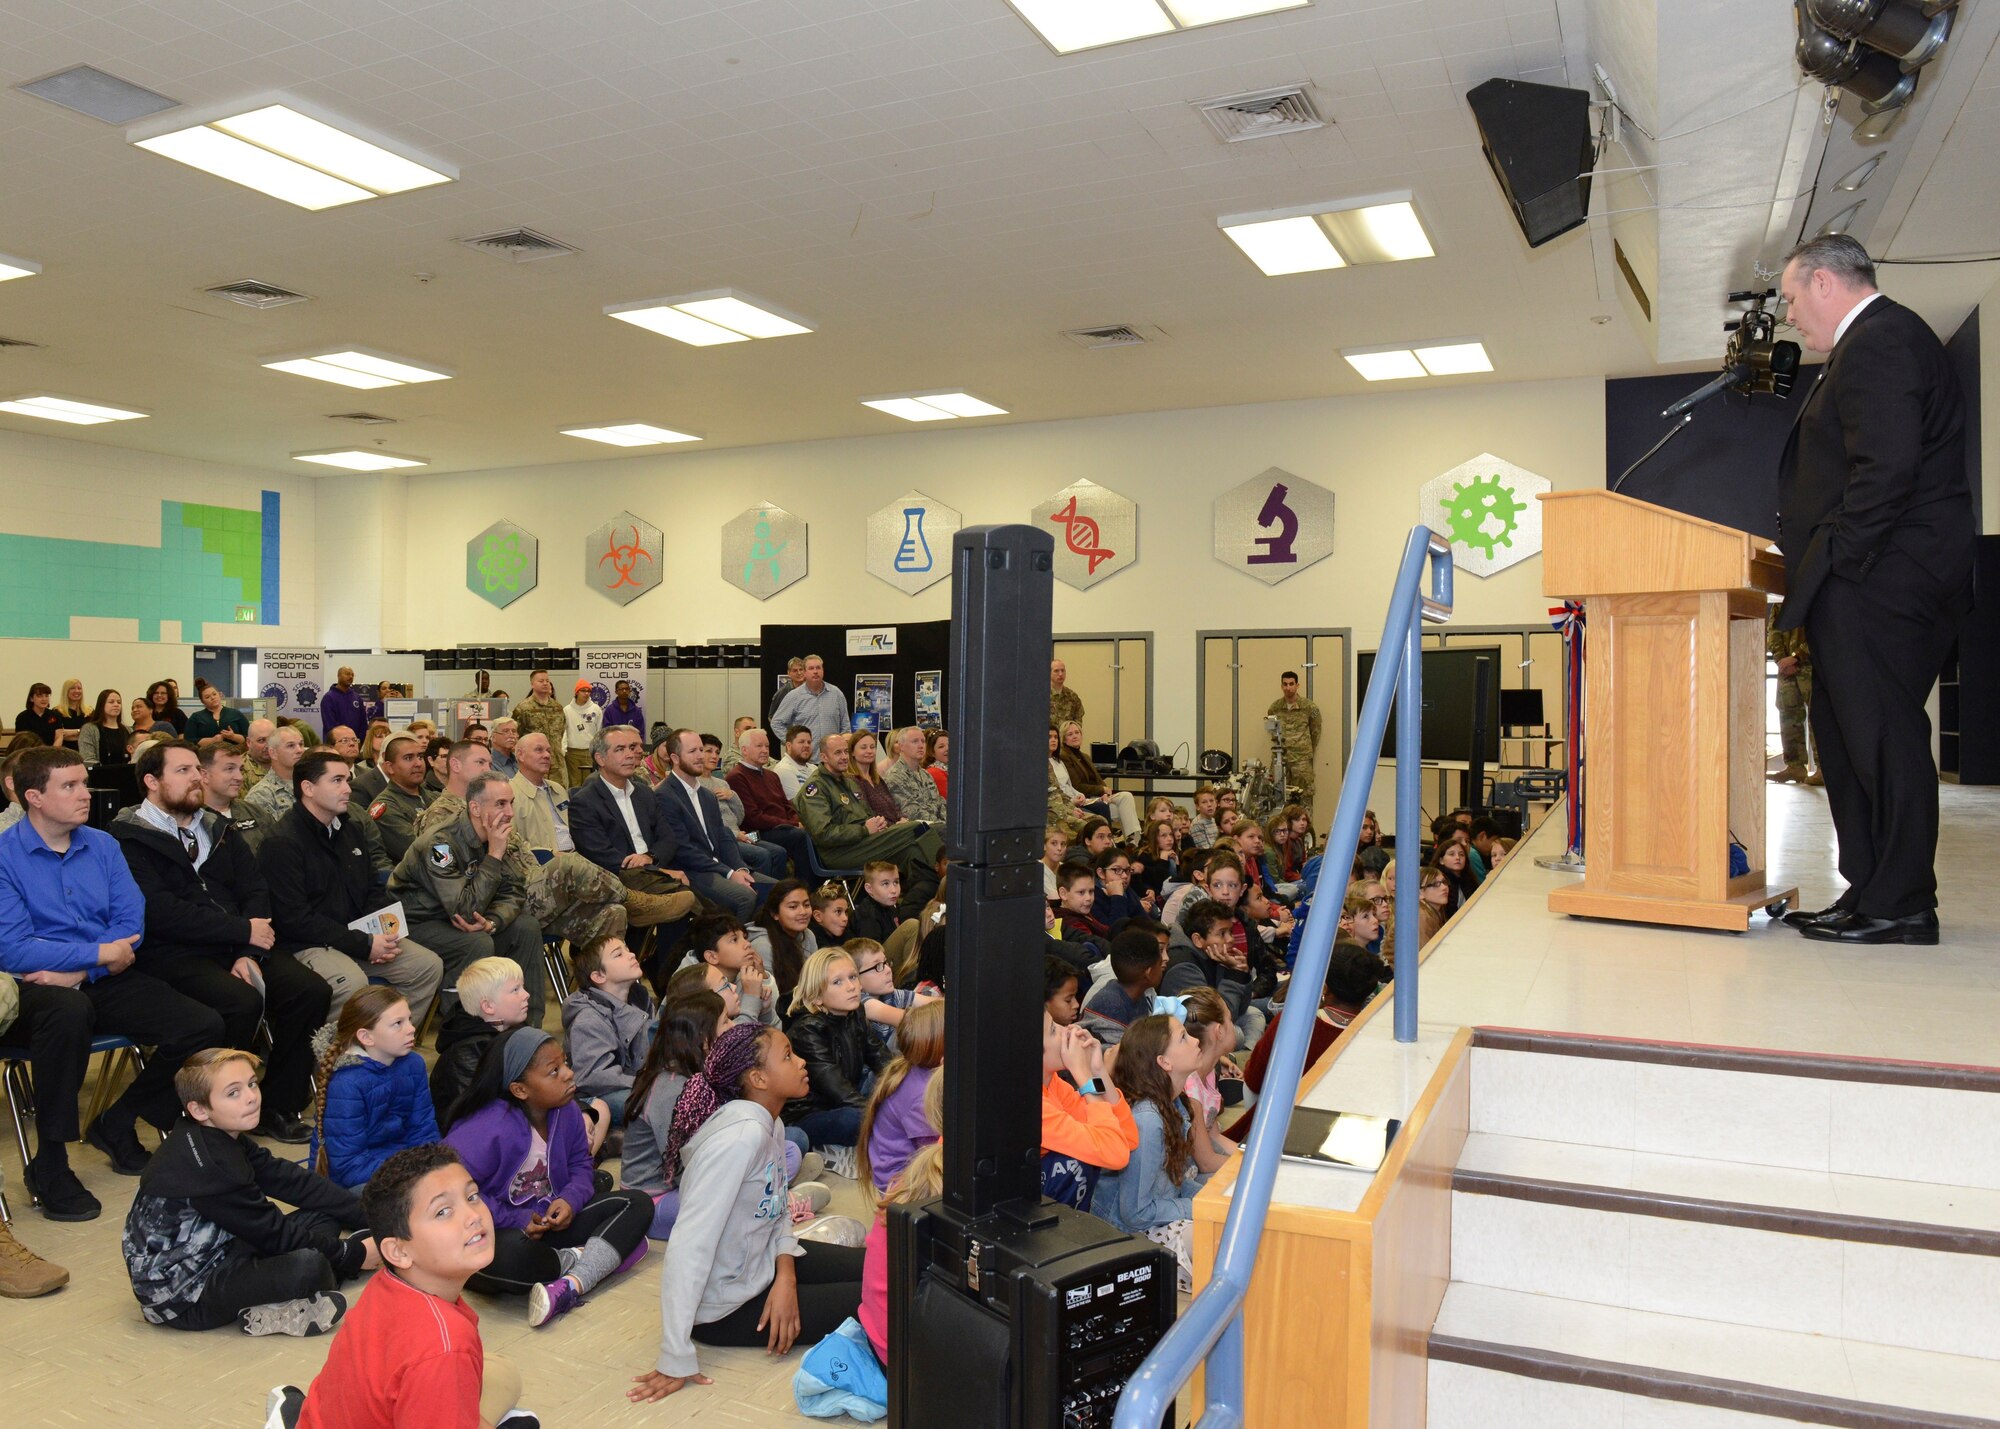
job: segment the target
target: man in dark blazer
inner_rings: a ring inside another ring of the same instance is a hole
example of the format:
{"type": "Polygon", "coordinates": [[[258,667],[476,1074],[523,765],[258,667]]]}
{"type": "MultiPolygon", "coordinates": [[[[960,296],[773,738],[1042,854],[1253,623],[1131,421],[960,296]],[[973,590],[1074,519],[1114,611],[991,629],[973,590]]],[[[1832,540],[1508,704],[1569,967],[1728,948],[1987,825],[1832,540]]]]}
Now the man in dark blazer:
{"type": "Polygon", "coordinates": [[[600,730],[590,751],[597,773],[571,794],[569,805],[570,830],[577,853],[617,875],[630,889],[663,894],[688,889],[688,876],[674,866],[681,846],[662,802],[644,780],[636,776],[643,754],[641,735],[627,725],[600,730]]]}
{"type": "Polygon", "coordinates": [[[656,789],[680,847],[672,865],[687,875],[697,894],[731,911],[739,920],[748,921],[773,879],[753,873],[744,862],[735,840],[722,819],[719,800],[699,783],[707,768],[706,755],[698,732],[684,728],[672,730],[665,743],[669,758],[669,773],[656,789]]]}
{"type": "Polygon", "coordinates": [[[1808,938],[1851,943],[1937,943],[1935,862],[1939,803],[1925,702],[1971,602],[1975,529],[1964,435],[1964,400],[1942,345],[1921,318],[1876,291],[1874,265],[1858,241],[1838,235],[1813,239],[1788,254],[1780,292],[1806,345],[1830,354],[1802,408],[1780,463],[1779,520],[1789,591],[1777,628],[1805,628],[1816,666],[1810,720],[1820,753],[1846,891],[1829,909],[1786,915],[1808,938]]]}

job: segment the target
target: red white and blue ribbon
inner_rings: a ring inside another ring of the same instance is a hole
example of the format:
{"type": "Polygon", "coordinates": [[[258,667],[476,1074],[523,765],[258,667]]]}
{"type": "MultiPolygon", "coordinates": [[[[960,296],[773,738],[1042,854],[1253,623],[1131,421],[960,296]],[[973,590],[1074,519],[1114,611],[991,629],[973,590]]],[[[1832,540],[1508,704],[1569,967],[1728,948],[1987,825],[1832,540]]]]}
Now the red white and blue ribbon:
{"type": "Polygon", "coordinates": [[[1548,609],[1552,627],[1562,634],[1564,658],[1566,773],[1568,796],[1568,854],[1582,859],[1584,846],[1585,770],[1583,738],[1584,724],[1584,703],[1585,613],[1581,602],[1565,601],[1562,605],[1548,609]]]}

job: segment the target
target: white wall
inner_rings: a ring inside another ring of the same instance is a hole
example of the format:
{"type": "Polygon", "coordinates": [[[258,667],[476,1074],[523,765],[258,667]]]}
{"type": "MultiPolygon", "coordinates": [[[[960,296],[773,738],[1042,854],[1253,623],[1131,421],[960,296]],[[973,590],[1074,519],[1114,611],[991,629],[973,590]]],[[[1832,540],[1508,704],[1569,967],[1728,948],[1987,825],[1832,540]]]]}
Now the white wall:
{"type": "MultiPolygon", "coordinates": [[[[1438,473],[1488,450],[1544,475],[1559,489],[1603,483],[1603,382],[1593,379],[1531,384],[1472,384],[1447,389],[951,431],[917,429],[877,437],[631,458],[492,472],[403,477],[408,525],[406,640],[428,646],[505,641],[565,645],[582,640],[646,638],[694,641],[751,634],[765,621],[877,624],[948,616],[948,581],[912,598],[868,574],[863,566],[866,516],[913,487],[958,508],[967,523],[1025,521],[1033,505],[1080,477],[1125,493],[1139,505],[1138,562],[1087,592],[1056,585],[1056,631],[1155,631],[1155,735],[1166,748],[1194,738],[1195,630],[1352,625],[1363,647],[1377,639],[1395,564],[1418,513],[1417,488],[1438,473]],[[1217,562],[1212,557],[1212,498],[1275,465],[1337,493],[1335,555],[1273,589],[1217,562]],[[785,506],[810,522],[811,575],[765,603],[720,580],[718,527],[759,499],[785,506]],[[621,608],[584,585],[584,536],[626,507],[668,533],[664,585],[621,608]],[[463,543],[502,516],[540,537],[540,586],[500,612],[464,588],[463,543]]],[[[1469,625],[1545,621],[1538,558],[1486,580],[1459,577],[1458,618],[1469,625]]],[[[393,601],[383,600],[384,628],[398,620],[393,601]]]]}
{"type": "Polygon", "coordinates": [[[280,624],[273,626],[210,622],[201,630],[180,630],[167,621],[157,640],[140,640],[137,621],[111,617],[72,617],[68,638],[0,638],[0,719],[10,722],[28,685],[38,680],[57,688],[72,674],[85,682],[87,699],[103,687],[119,688],[131,700],[156,678],[177,678],[184,692],[192,690],[192,647],[196,642],[235,645],[312,643],[319,633],[313,547],[316,482],[310,477],[224,466],[28,432],[0,429],[0,534],[15,537],[91,540],[158,548],[162,499],[256,510],[266,489],[282,494],[280,624]]]}

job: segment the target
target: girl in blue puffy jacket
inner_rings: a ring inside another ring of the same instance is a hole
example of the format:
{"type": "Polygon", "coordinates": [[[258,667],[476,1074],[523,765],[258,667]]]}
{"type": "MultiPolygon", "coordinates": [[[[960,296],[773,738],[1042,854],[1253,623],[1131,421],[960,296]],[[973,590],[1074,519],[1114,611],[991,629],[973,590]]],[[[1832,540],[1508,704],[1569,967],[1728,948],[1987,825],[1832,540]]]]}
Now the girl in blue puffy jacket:
{"type": "Polygon", "coordinates": [[[416,1050],[417,1030],[407,1001],[395,988],[373,984],[352,996],[342,1011],[331,1042],[319,1066],[313,1167],[341,1185],[358,1190],[387,1158],[395,1152],[440,1141],[425,1064],[416,1050]]]}

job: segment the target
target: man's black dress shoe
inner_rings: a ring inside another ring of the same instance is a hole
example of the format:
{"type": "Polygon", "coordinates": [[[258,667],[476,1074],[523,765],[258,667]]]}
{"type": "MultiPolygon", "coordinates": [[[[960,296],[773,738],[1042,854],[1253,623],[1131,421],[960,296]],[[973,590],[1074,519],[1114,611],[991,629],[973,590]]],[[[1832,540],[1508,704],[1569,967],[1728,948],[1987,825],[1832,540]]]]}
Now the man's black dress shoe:
{"type": "Polygon", "coordinates": [[[300,1117],[283,1113],[266,1112],[255,1131],[256,1136],[289,1144],[308,1144],[311,1139],[311,1129],[300,1117]]]}
{"type": "Polygon", "coordinates": [[[1935,910],[1899,919],[1878,919],[1849,911],[1836,918],[1807,925],[1800,930],[1807,939],[1859,945],[1888,944],[1935,945],[1939,942],[1939,924],[1935,910]]]}
{"type": "Polygon", "coordinates": [[[1782,923],[1795,928],[1801,928],[1827,920],[1851,910],[1837,903],[1817,911],[1795,910],[1789,911],[1782,915],[1782,923]]]}

